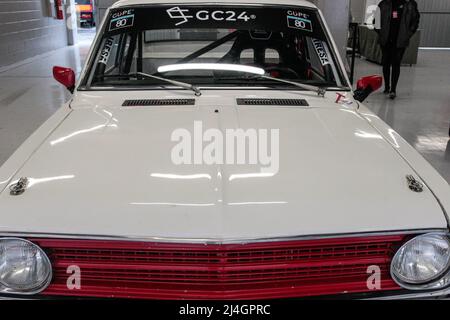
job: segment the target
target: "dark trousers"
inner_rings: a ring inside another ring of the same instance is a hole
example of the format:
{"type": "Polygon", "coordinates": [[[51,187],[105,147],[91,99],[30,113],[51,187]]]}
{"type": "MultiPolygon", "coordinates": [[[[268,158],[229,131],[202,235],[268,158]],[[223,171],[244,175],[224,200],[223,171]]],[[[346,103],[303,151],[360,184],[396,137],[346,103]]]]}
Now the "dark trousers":
{"type": "Polygon", "coordinates": [[[401,63],[403,56],[405,52],[405,48],[398,48],[394,45],[389,44],[382,48],[382,59],[383,71],[385,83],[385,88],[391,92],[396,92],[397,86],[399,80],[401,63]],[[392,79],[390,78],[392,74],[392,79]]]}

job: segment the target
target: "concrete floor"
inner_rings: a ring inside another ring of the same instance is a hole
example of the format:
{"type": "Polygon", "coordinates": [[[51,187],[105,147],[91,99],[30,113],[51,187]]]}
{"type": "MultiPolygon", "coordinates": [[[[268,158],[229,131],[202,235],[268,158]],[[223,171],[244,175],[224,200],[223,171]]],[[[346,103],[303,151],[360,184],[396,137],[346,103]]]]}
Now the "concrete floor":
{"type": "Polygon", "coordinates": [[[79,74],[95,34],[95,29],[79,29],[79,42],[76,46],[68,47],[51,52],[10,67],[6,70],[0,70],[0,165],[4,163],[15,150],[46,120],[66,101],[70,98],[70,93],[52,78],[52,67],[56,65],[71,67],[79,74]]]}
{"type": "MultiPolygon", "coordinates": [[[[439,51],[419,50],[419,62],[417,66],[411,67],[407,66],[402,68],[399,86],[397,90],[398,98],[393,101],[389,99],[380,91],[370,96],[365,103],[374,112],[413,146],[437,169],[450,184],[450,142],[449,137],[450,115],[450,51],[439,51]]],[[[381,66],[362,60],[357,60],[355,80],[362,76],[382,73],[381,66]]]]}
{"type": "MultiPolygon", "coordinates": [[[[399,97],[394,101],[387,99],[381,92],[373,94],[366,102],[369,107],[407,140],[450,182],[450,145],[448,134],[450,119],[450,51],[420,51],[419,64],[414,67],[403,67],[398,92],[399,97]]],[[[69,98],[69,93],[52,78],[52,65],[58,65],[72,67],[79,73],[86,57],[94,31],[81,29],[80,34],[80,42],[77,46],[64,48],[47,54],[36,59],[0,72],[0,166],[13,153],[16,148],[69,98]]],[[[358,60],[356,68],[356,79],[363,75],[381,74],[381,67],[363,60],[358,60]]]]}

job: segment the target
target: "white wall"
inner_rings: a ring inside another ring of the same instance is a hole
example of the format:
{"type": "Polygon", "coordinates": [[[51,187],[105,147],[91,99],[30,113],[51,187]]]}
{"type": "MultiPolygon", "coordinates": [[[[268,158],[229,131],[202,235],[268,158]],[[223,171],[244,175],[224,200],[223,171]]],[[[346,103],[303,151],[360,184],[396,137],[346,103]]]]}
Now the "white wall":
{"type": "Polygon", "coordinates": [[[353,21],[361,24],[363,23],[367,23],[371,24],[372,22],[373,8],[377,7],[377,5],[382,1],[380,0],[350,0],[351,2],[351,9],[353,21]]]}
{"type": "Polygon", "coordinates": [[[64,20],[58,20],[51,16],[51,9],[50,5],[47,1],[37,0],[22,0],[4,1],[0,0],[0,67],[16,63],[17,62],[67,45],[66,25],[64,20]]]}
{"type": "Polygon", "coordinates": [[[364,22],[368,24],[372,24],[374,15],[374,13],[378,5],[381,1],[382,0],[366,0],[366,4],[365,9],[366,10],[365,14],[365,18],[364,22]]]}

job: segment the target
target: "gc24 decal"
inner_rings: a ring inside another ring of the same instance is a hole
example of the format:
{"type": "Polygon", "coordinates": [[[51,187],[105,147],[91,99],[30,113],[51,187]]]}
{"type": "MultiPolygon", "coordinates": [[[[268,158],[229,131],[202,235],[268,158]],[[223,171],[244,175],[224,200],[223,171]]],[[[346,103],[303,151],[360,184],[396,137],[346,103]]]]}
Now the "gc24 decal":
{"type": "Polygon", "coordinates": [[[222,10],[201,10],[194,13],[191,13],[190,9],[183,9],[179,7],[173,7],[166,10],[166,11],[170,18],[176,20],[175,26],[178,26],[188,22],[189,20],[194,19],[200,21],[208,21],[208,20],[233,22],[240,21],[248,22],[248,21],[256,19],[256,15],[248,15],[246,11],[238,12],[231,10],[224,11],[222,10]]]}
{"type": "Polygon", "coordinates": [[[315,50],[321,62],[322,66],[324,66],[330,64],[329,56],[326,49],[324,44],[323,41],[316,39],[312,39],[312,42],[315,50]]]}
{"type": "Polygon", "coordinates": [[[298,29],[310,32],[313,32],[312,22],[308,14],[306,14],[296,11],[292,10],[288,10],[287,13],[287,24],[289,28],[298,29]]]}

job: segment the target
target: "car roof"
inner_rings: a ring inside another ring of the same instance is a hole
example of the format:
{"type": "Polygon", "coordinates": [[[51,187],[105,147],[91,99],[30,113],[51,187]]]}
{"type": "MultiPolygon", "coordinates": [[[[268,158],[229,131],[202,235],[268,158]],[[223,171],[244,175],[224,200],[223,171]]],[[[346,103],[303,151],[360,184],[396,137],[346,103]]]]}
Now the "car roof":
{"type": "MultiPolygon", "coordinates": [[[[153,0],[120,0],[112,5],[113,8],[128,6],[136,5],[155,4],[174,4],[178,5],[195,4],[253,4],[265,4],[274,5],[274,0],[222,0],[218,1],[204,0],[182,0],[184,1],[176,0],[171,1],[153,0]]],[[[314,4],[305,0],[278,0],[276,5],[285,5],[300,6],[304,7],[317,8],[314,4]]]]}

